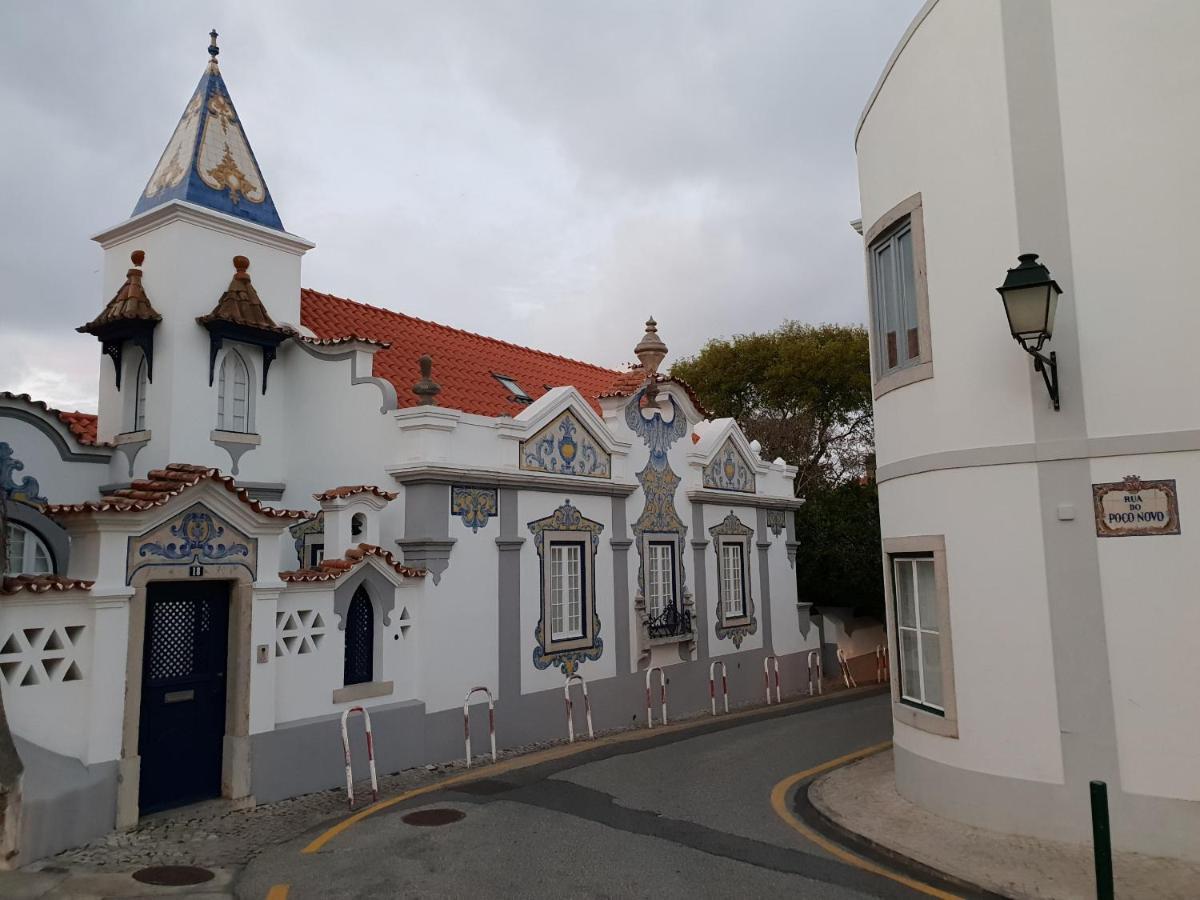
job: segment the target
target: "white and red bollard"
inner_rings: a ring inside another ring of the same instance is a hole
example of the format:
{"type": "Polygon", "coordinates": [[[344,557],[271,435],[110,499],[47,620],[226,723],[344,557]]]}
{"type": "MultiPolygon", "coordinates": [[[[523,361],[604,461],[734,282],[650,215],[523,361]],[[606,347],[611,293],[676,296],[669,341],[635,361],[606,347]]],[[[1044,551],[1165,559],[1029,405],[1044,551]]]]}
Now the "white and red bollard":
{"type": "Polygon", "coordinates": [[[766,695],[766,704],[771,706],[772,700],[768,664],[773,662],[774,674],[775,696],[774,703],[781,703],[781,687],[779,661],[777,657],[773,655],[764,656],[763,665],[764,688],[766,695]]]}
{"type": "Polygon", "coordinates": [[[727,674],[725,663],[720,660],[714,660],[710,665],[710,676],[709,680],[711,708],[712,714],[717,716],[715,694],[715,667],[719,665],[722,673],[721,680],[723,695],[724,712],[729,713],[729,704],[727,674]]]}
{"type": "Polygon", "coordinates": [[[659,673],[659,678],[661,709],[661,724],[667,725],[667,685],[665,673],[662,667],[655,666],[648,669],[646,673],[645,688],[647,727],[653,728],[651,674],[656,671],[659,673]]]}
{"type": "Polygon", "coordinates": [[[467,768],[471,767],[472,759],[470,729],[468,706],[471,696],[478,692],[486,693],[488,705],[488,723],[492,762],[497,762],[497,756],[495,732],[495,717],[493,696],[490,690],[484,686],[477,686],[470,689],[465,696],[463,706],[463,714],[466,762],[467,768]]]}
{"type": "Polygon", "coordinates": [[[360,706],[355,706],[344,711],[341,718],[341,732],[344,754],[349,809],[353,809],[355,803],[350,744],[347,725],[350,714],[357,712],[362,714],[364,724],[373,803],[378,801],[378,785],[373,748],[373,738],[369,714],[365,708],[360,706]]]}
{"type": "Polygon", "coordinates": [[[876,675],[877,683],[882,683],[886,681],[890,681],[890,669],[888,655],[888,646],[885,644],[881,644],[876,647],[875,653],[876,659],[876,675]]]}
{"type": "Polygon", "coordinates": [[[564,694],[569,740],[573,744],[575,737],[573,715],[573,702],[570,695],[570,687],[573,681],[577,681],[581,687],[585,708],[589,739],[594,739],[593,720],[586,682],[580,674],[567,675],[564,684],[564,694]]]}
{"type": "Polygon", "coordinates": [[[809,695],[823,693],[823,676],[821,656],[821,651],[818,649],[809,652],[807,660],[808,681],[809,695]]]}
{"type": "Polygon", "coordinates": [[[842,676],[846,687],[848,688],[857,686],[856,681],[850,671],[845,651],[840,646],[837,650],[837,657],[842,676]]]}

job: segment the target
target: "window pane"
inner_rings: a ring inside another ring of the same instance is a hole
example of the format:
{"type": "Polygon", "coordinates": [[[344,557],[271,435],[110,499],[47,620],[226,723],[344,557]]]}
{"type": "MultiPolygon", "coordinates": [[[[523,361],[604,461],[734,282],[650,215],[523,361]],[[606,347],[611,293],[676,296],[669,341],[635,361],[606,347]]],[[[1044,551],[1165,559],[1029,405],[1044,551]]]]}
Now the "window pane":
{"type": "Polygon", "coordinates": [[[942,709],[943,705],[940,651],[940,638],[935,634],[928,634],[922,633],[920,637],[922,654],[923,668],[924,700],[928,704],[942,709]]]}
{"type": "Polygon", "coordinates": [[[936,608],[936,589],[934,563],[932,559],[914,561],[914,567],[916,576],[918,603],[919,624],[922,629],[935,632],[940,631],[936,608]]]}
{"type": "Polygon", "coordinates": [[[901,628],[898,633],[901,658],[900,662],[901,682],[900,688],[902,696],[918,702],[922,701],[920,686],[920,672],[917,643],[917,632],[901,628]]]}
{"type": "Polygon", "coordinates": [[[920,354],[912,243],[912,232],[907,228],[896,235],[895,241],[897,252],[896,256],[897,302],[905,336],[905,361],[916,359],[920,354]]]}
{"type": "Polygon", "coordinates": [[[26,529],[9,522],[6,527],[7,563],[6,568],[7,574],[18,574],[23,572],[26,529]]]}
{"type": "Polygon", "coordinates": [[[51,573],[51,567],[48,553],[41,541],[34,538],[33,557],[31,569],[36,574],[51,573]]]}
{"type": "Polygon", "coordinates": [[[889,241],[876,250],[874,257],[876,288],[876,317],[879,324],[881,368],[885,371],[895,368],[899,364],[898,351],[898,335],[901,325],[896,294],[895,267],[892,248],[889,241]]]}
{"type": "Polygon", "coordinates": [[[912,578],[912,562],[907,560],[898,560],[894,563],[897,616],[899,626],[916,627],[915,605],[913,594],[914,590],[912,578]]]}

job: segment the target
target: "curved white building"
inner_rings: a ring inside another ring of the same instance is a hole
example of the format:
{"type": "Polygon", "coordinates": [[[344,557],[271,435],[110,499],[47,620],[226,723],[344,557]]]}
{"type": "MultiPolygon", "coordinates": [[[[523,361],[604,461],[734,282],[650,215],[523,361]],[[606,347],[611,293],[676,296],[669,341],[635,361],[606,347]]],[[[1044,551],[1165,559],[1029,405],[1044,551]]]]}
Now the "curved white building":
{"type": "Polygon", "coordinates": [[[933,0],[922,9],[885,68],[856,133],[870,300],[881,520],[892,643],[896,781],[902,795],[947,817],[995,829],[1079,841],[1090,840],[1089,780],[1107,781],[1116,847],[1200,859],[1200,441],[1200,317],[1190,236],[1200,198],[1193,160],[1200,137],[1200,6],[1188,0],[1142,4],[1097,3],[1092,0],[933,0]],[[1062,290],[1048,352],[1057,359],[1061,408],[1055,409],[1041,374],[1013,340],[997,290],[1020,253],[1036,252],[1062,290]]]}

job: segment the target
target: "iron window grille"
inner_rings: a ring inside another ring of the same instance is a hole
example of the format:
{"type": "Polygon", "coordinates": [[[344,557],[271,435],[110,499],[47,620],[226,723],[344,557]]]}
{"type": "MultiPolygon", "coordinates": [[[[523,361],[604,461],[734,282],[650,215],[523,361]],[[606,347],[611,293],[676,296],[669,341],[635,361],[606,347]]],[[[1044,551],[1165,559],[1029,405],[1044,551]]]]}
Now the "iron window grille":
{"type": "Polygon", "coordinates": [[[373,606],[365,588],[361,586],[354,593],[346,615],[344,671],[344,685],[350,685],[371,682],[373,678],[374,624],[373,606]]]}

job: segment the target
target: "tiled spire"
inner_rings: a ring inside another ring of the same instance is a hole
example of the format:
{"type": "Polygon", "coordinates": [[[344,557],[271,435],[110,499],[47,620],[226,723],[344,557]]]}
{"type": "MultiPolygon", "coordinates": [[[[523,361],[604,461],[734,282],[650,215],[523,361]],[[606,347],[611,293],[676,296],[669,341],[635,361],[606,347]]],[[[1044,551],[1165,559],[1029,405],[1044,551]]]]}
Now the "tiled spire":
{"type": "Polygon", "coordinates": [[[210,61],[169,142],[134,209],[134,216],[176,198],[281,231],[283,226],[230,97],[217,63],[217,33],[213,30],[209,47],[210,61]]]}
{"type": "Polygon", "coordinates": [[[133,267],[128,270],[126,281],[97,317],[87,324],[77,327],[77,331],[96,335],[106,327],[121,321],[135,321],[158,322],[162,317],[153,307],[143,287],[141,265],[145,257],[144,251],[136,250],[131,255],[133,267]]]}

